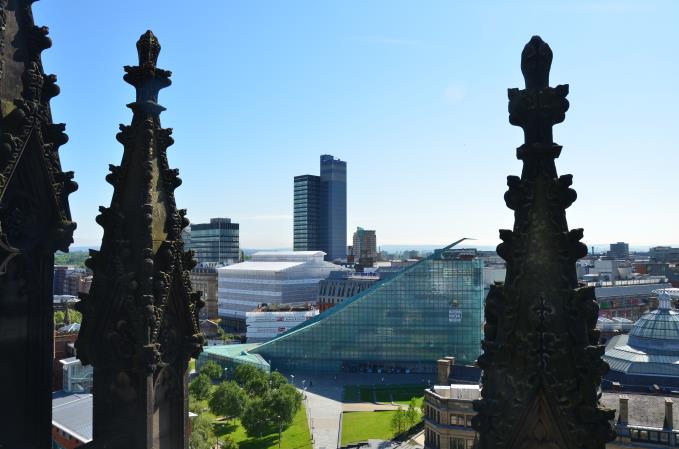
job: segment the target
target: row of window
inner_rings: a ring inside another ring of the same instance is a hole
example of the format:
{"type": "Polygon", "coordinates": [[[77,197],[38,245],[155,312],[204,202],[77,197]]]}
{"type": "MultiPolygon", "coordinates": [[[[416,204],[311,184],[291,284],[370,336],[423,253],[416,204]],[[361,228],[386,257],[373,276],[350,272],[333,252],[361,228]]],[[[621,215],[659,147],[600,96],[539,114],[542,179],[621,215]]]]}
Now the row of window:
{"type": "MultiPolygon", "coordinates": [[[[449,416],[449,423],[447,424],[465,427],[472,428],[472,419],[473,415],[457,414],[452,414],[452,412],[449,416]]],[[[425,408],[425,415],[428,419],[440,424],[446,424],[441,421],[440,412],[433,407],[426,405],[425,408]]]]}
{"type": "MultiPolygon", "coordinates": [[[[441,442],[440,435],[431,429],[425,428],[425,447],[435,449],[441,449],[441,442]]],[[[458,437],[450,437],[449,442],[449,449],[473,449],[474,444],[474,440],[466,438],[458,437]]]]}

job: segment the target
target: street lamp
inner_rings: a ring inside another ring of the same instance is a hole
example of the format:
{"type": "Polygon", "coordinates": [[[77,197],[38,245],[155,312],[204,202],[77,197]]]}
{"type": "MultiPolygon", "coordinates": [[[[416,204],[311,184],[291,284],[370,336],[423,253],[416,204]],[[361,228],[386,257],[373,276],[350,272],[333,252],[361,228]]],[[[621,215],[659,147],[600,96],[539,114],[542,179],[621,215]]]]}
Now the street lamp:
{"type": "Polygon", "coordinates": [[[224,370],[223,375],[225,380],[228,380],[228,367],[224,368],[224,370]]]}
{"type": "Polygon", "coordinates": [[[282,423],[280,417],[280,415],[277,415],[277,416],[279,423],[279,442],[278,440],[279,445],[279,449],[281,449],[282,428],[282,423]]]}
{"type": "Polygon", "coordinates": [[[294,380],[295,377],[294,374],[292,374],[290,375],[292,382],[293,386],[295,385],[294,380]]]}

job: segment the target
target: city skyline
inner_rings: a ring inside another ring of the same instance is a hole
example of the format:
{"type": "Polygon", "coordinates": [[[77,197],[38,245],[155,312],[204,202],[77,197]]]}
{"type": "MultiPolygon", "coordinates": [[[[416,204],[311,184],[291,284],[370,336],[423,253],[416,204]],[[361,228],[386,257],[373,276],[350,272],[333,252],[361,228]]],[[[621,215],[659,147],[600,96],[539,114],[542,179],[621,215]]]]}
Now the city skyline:
{"type": "Polygon", "coordinates": [[[426,10],[404,2],[361,4],[295,2],[287,5],[207,4],[189,11],[177,2],[122,2],[114,9],[92,2],[37,2],[34,8],[37,22],[49,22],[51,38],[57,43],[43,58],[46,73],[58,73],[62,93],[51,102],[54,121],[66,123],[70,141],[59,150],[63,168],[74,171],[81,188],[70,197],[73,215],[78,224],[74,246],[97,246],[102,232],[94,220],[100,205],[108,206],[111,190],[104,180],[109,163],[118,164],[123,148],[115,141],[116,123],[128,123],[132,114],[122,105],[134,98],[128,87],[120,81],[121,67],[137,63],[133,44],[146,29],[152,28],[163,44],[158,67],[174,69],[173,88],[162,92],[158,101],[169,109],[161,118],[164,126],[174,128],[175,145],[169,151],[170,166],[179,168],[184,183],[175,194],[193,223],[206,222],[210,217],[227,216],[240,223],[242,248],[292,247],[292,196],[288,183],[296,174],[315,171],[318,154],[332,154],[353,165],[348,177],[348,231],[362,226],[379,231],[380,245],[443,245],[462,236],[475,237],[477,246],[495,246],[499,228],[511,228],[512,214],[504,207],[505,175],[518,175],[520,164],[513,155],[522,133],[507,122],[506,88],[523,86],[515,53],[533,34],[541,34],[558,54],[552,69],[553,85],[569,81],[573,108],[567,112],[567,123],[555,127],[555,141],[565,147],[559,162],[560,174],[572,173],[579,199],[568,212],[569,225],[585,228],[584,242],[629,242],[632,246],[677,245],[679,237],[673,224],[679,214],[671,207],[672,177],[660,169],[679,164],[673,106],[679,99],[679,89],[672,88],[679,74],[676,57],[679,33],[672,21],[678,5],[668,2],[568,2],[462,5],[434,2],[426,10]],[[139,13],[132,17],[124,13],[132,7],[139,13]]]}

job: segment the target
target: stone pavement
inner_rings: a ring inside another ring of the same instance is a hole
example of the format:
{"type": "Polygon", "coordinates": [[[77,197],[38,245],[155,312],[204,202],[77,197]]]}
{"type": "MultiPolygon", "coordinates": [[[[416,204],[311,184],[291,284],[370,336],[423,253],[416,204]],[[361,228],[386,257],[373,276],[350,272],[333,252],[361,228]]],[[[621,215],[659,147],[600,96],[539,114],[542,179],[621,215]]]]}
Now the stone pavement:
{"type": "MultiPolygon", "coordinates": [[[[339,445],[341,434],[341,427],[342,403],[330,397],[336,396],[337,393],[323,395],[306,391],[305,393],[306,397],[305,401],[313,443],[314,449],[336,449],[339,445]]],[[[341,387],[339,387],[339,394],[341,397],[341,387]]]]}

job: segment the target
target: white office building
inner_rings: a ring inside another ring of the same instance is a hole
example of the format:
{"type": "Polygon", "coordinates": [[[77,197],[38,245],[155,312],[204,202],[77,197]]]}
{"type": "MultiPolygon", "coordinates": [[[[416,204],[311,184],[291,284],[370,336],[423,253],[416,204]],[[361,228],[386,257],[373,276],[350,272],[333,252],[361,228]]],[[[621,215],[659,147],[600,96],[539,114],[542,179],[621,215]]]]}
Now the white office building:
{"type": "Polygon", "coordinates": [[[298,310],[291,307],[292,310],[276,311],[261,310],[250,312],[246,312],[247,342],[252,343],[263,342],[268,341],[304,322],[318,315],[319,309],[298,310]]]}
{"type": "Polygon", "coordinates": [[[324,261],[325,252],[320,251],[286,251],[282,252],[259,252],[252,255],[252,260],[217,269],[218,275],[218,315],[228,320],[238,320],[244,323],[247,312],[253,311],[262,304],[316,303],[318,295],[318,285],[320,281],[327,278],[331,272],[346,269],[337,265],[324,261]]]}

